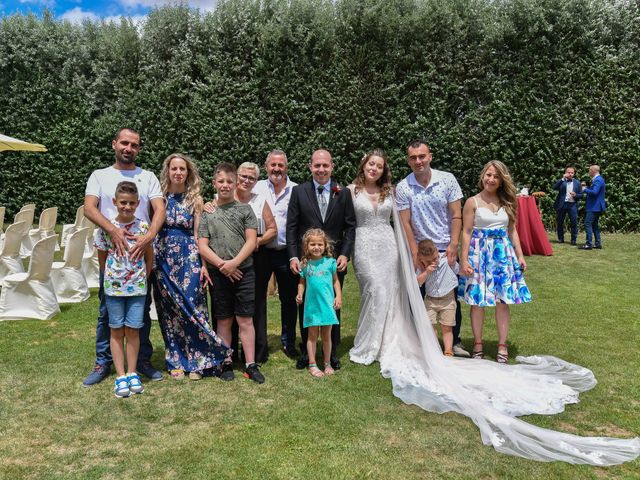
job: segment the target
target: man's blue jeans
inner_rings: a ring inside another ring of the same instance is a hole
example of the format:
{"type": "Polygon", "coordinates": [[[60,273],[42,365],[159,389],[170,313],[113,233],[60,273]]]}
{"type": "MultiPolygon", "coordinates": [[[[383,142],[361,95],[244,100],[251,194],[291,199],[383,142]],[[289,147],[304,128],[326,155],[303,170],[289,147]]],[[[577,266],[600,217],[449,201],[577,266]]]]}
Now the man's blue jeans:
{"type": "Polygon", "coordinates": [[[595,246],[601,246],[601,240],[599,224],[599,218],[602,212],[597,212],[587,211],[585,218],[586,244],[592,247],[592,240],[595,236],[595,246]]]}
{"type": "MultiPolygon", "coordinates": [[[[108,314],[106,306],[103,283],[104,283],[104,272],[100,271],[100,276],[99,301],[100,299],[99,314],[97,319],[96,334],[96,363],[103,366],[110,366],[112,363],[112,358],[110,350],[110,331],[108,314]]],[[[139,330],[140,342],[140,346],[138,358],[138,365],[145,362],[149,362],[153,352],[153,348],[149,338],[151,326],[150,310],[151,300],[151,275],[148,279],[149,282],[145,304],[144,313],[144,322],[143,327],[139,330]]]]}

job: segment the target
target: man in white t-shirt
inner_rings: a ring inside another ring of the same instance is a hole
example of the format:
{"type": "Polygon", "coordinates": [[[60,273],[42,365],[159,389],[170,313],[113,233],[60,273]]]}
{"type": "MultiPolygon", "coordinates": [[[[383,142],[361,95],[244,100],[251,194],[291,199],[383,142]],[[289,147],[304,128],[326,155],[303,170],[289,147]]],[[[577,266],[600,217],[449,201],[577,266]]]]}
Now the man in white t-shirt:
{"type": "MultiPolygon", "coordinates": [[[[407,148],[408,160],[412,173],[400,182],[396,187],[395,200],[403,228],[406,234],[411,251],[415,267],[420,267],[418,256],[418,242],[427,239],[432,240],[440,253],[445,253],[449,264],[452,268],[457,260],[459,240],[462,224],[462,211],[461,206],[462,192],[456,178],[450,173],[431,168],[432,153],[424,140],[418,139],[411,142],[407,148]]],[[[461,323],[460,305],[456,298],[456,325],[453,330],[454,342],[453,352],[458,356],[470,357],[470,355],[462,346],[459,334],[461,323]]]]}
{"type": "MultiPolygon", "coordinates": [[[[122,181],[133,181],[138,189],[140,202],[134,215],[150,224],[150,229],[145,235],[136,237],[136,244],[128,250],[133,259],[143,256],[145,250],[151,243],[162,226],[165,218],[165,203],[158,179],[153,173],[136,166],[135,161],[140,149],[140,134],[133,129],[123,128],[118,131],[112,141],[112,147],[115,153],[115,162],[112,166],[94,171],[89,178],[85,192],[84,211],[86,217],[108,234],[118,250],[123,252],[129,248],[125,239],[127,233],[122,229],[117,228],[110,220],[116,216],[117,212],[113,202],[116,186],[122,181]],[[153,217],[150,219],[150,206],[153,210],[153,217]]],[[[100,272],[100,306],[96,330],[96,360],[95,367],[82,383],[87,387],[99,383],[109,375],[112,361],[110,349],[110,332],[103,288],[103,272],[100,272]]],[[[153,350],[149,337],[151,322],[149,311],[151,301],[150,290],[148,289],[143,328],[140,331],[140,347],[138,359],[138,371],[152,380],[162,380],[163,375],[152,366],[150,360],[153,350]]]]}

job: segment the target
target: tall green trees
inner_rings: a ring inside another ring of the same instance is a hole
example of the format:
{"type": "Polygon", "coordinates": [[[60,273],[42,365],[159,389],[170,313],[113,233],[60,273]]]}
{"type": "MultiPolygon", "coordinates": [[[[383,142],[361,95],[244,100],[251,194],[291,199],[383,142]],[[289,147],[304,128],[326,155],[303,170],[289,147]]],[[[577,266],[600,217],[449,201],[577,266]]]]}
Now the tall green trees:
{"type": "Polygon", "coordinates": [[[493,157],[508,163],[518,183],[547,192],[566,164],[575,164],[580,178],[586,178],[587,165],[598,162],[608,183],[609,212],[604,219],[609,230],[639,230],[640,171],[640,14],[637,3],[619,0],[225,0],[212,13],[202,14],[181,6],[154,10],[142,28],[128,21],[74,25],[59,22],[51,17],[13,16],[0,20],[0,132],[47,144],[48,154],[3,154],[0,159],[0,202],[8,207],[8,219],[25,201],[61,206],[61,216],[70,219],[81,201],[88,172],[111,163],[110,138],[116,129],[126,124],[142,130],[144,147],[139,159],[144,166],[157,171],[163,158],[174,150],[194,155],[207,179],[216,161],[262,161],[270,148],[282,148],[289,153],[293,178],[307,178],[306,164],[312,150],[321,146],[331,150],[337,161],[337,176],[345,183],[351,179],[362,153],[380,145],[390,153],[396,181],[407,173],[404,146],[414,137],[425,137],[434,149],[434,167],[450,170],[458,177],[466,194],[474,193],[481,165],[493,157]]]}

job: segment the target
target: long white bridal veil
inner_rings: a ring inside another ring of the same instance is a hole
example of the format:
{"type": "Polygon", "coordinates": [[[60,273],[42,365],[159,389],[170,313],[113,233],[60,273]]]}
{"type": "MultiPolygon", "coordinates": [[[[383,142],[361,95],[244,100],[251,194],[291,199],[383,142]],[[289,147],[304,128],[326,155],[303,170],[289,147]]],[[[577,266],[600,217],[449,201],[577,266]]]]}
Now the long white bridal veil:
{"type": "Polygon", "coordinates": [[[420,295],[408,246],[397,212],[394,209],[394,221],[400,259],[398,286],[394,290],[396,296],[394,312],[388,319],[384,334],[384,347],[380,357],[381,373],[392,380],[394,394],[407,404],[414,404],[428,411],[441,413],[455,411],[468,417],[479,427],[483,444],[491,444],[499,452],[540,461],[560,461],[601,466],[618,464],[635,459],[640,455],[640,438],[622,439],[599,437],[582,437],[537,427],[514,417],[529,414],[551,414],[563,411],[565,404],[577,402],[579,392],[592,388],[596,382],[591,370],[548,356],[518,357],[517,365],[499,365],[493,361],[460,359],[443,356],[429,321],[420,295]]]}

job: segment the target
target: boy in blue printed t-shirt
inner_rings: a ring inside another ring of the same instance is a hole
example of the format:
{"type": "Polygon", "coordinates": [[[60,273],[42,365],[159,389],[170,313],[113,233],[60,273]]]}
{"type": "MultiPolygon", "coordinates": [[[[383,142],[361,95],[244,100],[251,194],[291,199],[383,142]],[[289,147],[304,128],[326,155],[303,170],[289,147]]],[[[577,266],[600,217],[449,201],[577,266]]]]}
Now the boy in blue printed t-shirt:
{"type": "MultiPolygon", "coordinates": [[[[142,393],[144,388],[136,371],[138,354],[140,343],[138,330],[142,328],[147,288],[147,279],[153,264],[153,251],[150,245],[145,252],[144,257],[134,262],[127,251],[123,256],[119,255],[109,235],[101,229],[96,239],[100,269],[104,271],[104,292],[109,319],[110,335],[110,346],[117,375],[115,382],[114,393],[116,397],[123,398],[136,393],[142,393]],[[125,374],[125,352],[124,341],[126,337],[126,351],[127,369],[125,374]]],[[[113,202],[117,209],[118,215],[110,221],[119,228],[126,230],[129,247],[135,245],[135,237],[143,235],[149,230],[149,225],[134,215],[139,202],[138,191],[134,182],[124,181],[117,185],[113,202]]]]}

